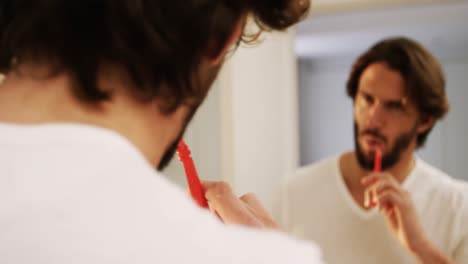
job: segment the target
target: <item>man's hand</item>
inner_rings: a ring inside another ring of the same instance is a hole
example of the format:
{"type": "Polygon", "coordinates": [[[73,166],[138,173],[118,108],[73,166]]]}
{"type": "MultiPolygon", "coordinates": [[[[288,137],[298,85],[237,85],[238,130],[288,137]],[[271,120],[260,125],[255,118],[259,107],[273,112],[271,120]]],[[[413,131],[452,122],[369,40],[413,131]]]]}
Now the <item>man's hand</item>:
{"type": "Polygon", "coordinates": [[[410,195],[391,174],[385,172],[381,173],[372,173],[368,176],[363,178],[360,182],[366,187],[364,195],[364,206],[368,208],[376,207],[380,210],[385,213],[387,221],[391,229],[399,241],[419,259],[423,263],[451,263],[451,261],[440,252],[430,241],[426,236],[420,223],[413,203],[410,195]]]}
{"type": "Polygon", "coordinates": [[[279,227],[273,219],[269,212],[265,209],[258,199],[254,194],[250,193],[244,195],[239,198],[234,194],[230,186],[224,182],[208,182],[204,181],[203,185],[205,192],[205,196],[209,204],[210,210],[217,214],[224,223],[231,224],[237,224],[247,226],[260,228],[279,229],[279,227]]]}

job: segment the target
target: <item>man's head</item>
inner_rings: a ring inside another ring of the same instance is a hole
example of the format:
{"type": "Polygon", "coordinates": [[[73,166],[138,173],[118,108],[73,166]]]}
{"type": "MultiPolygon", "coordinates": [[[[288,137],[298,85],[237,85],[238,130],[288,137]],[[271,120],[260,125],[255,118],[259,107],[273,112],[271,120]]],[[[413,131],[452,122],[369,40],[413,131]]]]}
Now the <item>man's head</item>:
{"type": "Polygon", "coordinates": [[[358,58],[353,66],[347,84],[347,93],[354,101],[354,127],[356,154],[360,165],[367,170],[372,168],[375,149],[381,146],[384,154],[382,164],[383,169],[389,168],[396,164],[403,156],[424,145],[428,136],[436,121],[442,118],[448,110],[449,106],[445,90],[445,80],[440,64],[425,48],[415,41],[405,38],[385,39],[376,44],[358,58]]]}
{"type": "MultiPolygon", "coordinates": [[[[262,30],[282,30],[299,21],[309,8],[309,0],[281,0],[277,1],[263,0],[153,0],[85,0],[79,1],[57,0],[5,0],[0,2],[0,73],[7,74],[18,69],[23,64],[47,65],[52,67],[50,77],[65,73],[72,77],[73,83],[71,91],[80,102],[89,105],[98,105],[115,101],[114,87],[106,87],[99,80],[103,71],[112,74],[122,73],[129,81],[125,92],[140,104],[157,105],[157,110],[169,117],[182,107],[188,108],[183,115],[177,117],[182,123],[172,133],[171,140],[166,145],[166,149],[174,146],[194,113],[205,97],[218,72],[225,54],[229,47],[236,44],[243,39],[243,29],[246,15],[251,15],[262,30]],[[109,72],[111,68],[119,71],[109,72]]],[[[151,125],[147,129],[158,127],[162,126],[151,125]]]]}

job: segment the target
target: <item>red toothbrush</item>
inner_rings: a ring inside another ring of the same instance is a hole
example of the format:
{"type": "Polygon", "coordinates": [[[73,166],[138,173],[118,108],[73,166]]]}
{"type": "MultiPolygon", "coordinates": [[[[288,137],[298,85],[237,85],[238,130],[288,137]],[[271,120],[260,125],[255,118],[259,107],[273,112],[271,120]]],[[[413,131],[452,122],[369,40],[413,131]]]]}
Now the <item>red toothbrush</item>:
{"type": "Polygon", "coordinates": [[[179,143],[177,148],[177,152],[179,159],[182,163],[184,168],[189,189],[192,197],[199,206],[203,208],[208,208],[208,204],[205,196],[203,187],[200,181],[193,161],[191,157],[191,153],[188,147],[182,139],[181,139],[179,143]]]}

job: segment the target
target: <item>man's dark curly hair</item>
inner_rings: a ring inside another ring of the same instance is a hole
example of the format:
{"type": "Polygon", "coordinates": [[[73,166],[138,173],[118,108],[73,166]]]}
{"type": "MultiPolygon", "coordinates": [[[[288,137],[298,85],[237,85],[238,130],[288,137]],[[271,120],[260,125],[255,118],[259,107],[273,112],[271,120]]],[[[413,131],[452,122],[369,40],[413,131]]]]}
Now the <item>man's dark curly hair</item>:
{"type": "Polygon", "coordinates": [[[309,0],[108,0],[1,0],[0,5],[0,73],[5,74],[23,61],[45,61],[56,68],[57,72],[66,71],[72,75],[75,81],[74,93],[83,101],[92,103],[109,99],[112,95],[97,86],[97,73],[101,65],[105,64],[121,66],[128,74],[134,84],[134,93],[141,101],[150,101],[158,97],[168,103],[165,112],[173,112],[187,97],[201,100],[206,92],[197,82],[199,64],[208,51],[212,54],[219,54],[239,20],[245,14],[251,15],[262,30],[282,30],[299,21],[307,11],[310,5],[309,0]]]}

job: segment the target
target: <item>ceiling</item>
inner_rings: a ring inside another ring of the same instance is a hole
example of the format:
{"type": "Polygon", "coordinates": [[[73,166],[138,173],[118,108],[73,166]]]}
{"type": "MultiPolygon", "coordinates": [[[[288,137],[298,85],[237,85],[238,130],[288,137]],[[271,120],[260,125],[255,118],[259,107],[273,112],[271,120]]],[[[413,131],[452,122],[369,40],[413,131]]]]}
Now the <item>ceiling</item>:
{"type": "Polygon", "coordinates": [[[418,6],[432,4],[442,4],[459,2],[463,2],[463,0],[312,0],[313,11],[311,11],[315,14],[321,14],[339,12],[362,10],[366,10],[380,8],[399,7],[418,6]]]}
{"type": "Polygon", "coordinates": [[[421,0],[403,1],[329,0],[315,0],[313,4],[312,15],[305,21],[298,26],[295,46],[296,52],[300,57],[315,58],[335,58],[356,56],[378,40],[392,36],[408,36],[421,42],[439,57],[446,59],[458,58],[463,57],[468,58],[468,5],[468,1],[443,1],[443,3],[434,3],[442,1],[425,1],[421,0]]]}

